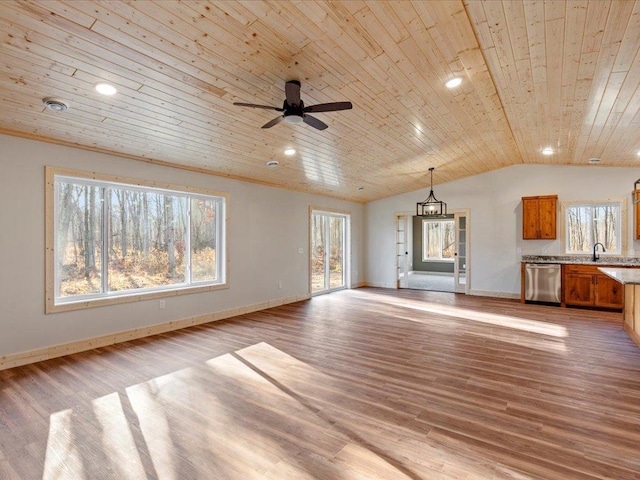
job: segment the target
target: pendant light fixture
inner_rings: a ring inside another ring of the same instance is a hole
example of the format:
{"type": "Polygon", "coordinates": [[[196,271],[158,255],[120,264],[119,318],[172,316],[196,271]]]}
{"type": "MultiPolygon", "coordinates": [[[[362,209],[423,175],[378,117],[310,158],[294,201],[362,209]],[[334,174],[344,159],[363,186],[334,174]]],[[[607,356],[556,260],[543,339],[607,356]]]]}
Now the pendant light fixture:
{"type": "Polygon", "coordinates": [[[428,198],[422,202],[417,202],[416,215],[425,217],[438,216],[443,216],[447,214],[447,210],[446,203],[438,200],[435,196],[433,190],[433,173],[434,167],[429,168],[431,176],[431,189],[428,198]]]}
{"type": "Polygon", "coordinates": [[[640,203],[640,179],[638,179],[634,184],[634,188],[632,193],[633,203],[635,204],[640,203]]]}

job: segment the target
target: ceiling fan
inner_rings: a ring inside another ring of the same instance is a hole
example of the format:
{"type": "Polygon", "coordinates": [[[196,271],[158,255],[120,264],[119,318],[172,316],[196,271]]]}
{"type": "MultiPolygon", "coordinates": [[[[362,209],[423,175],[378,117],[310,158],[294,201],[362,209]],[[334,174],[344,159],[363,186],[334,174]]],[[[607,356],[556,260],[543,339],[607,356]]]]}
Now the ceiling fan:
{"type": "Polygon", "coordinates": [[[323,130],[329,127],[323,122],[307,113],[314,113],[327,112],[352,109],[352,102],[343,102],[323,103],[305,107],[303,102],[300,98],[300,93],[301,83],[296,80],[291,80],[286,82],[285,87],[286,98],[281,108],[263,105],[235,102],[234,105],[254,108],[258,108],[278,111],[283,113],[283,115],[275,118],[261,127],[264,128],[269,128],[283,121],[294,124],[303,122],[319,130],[323,130]]]}

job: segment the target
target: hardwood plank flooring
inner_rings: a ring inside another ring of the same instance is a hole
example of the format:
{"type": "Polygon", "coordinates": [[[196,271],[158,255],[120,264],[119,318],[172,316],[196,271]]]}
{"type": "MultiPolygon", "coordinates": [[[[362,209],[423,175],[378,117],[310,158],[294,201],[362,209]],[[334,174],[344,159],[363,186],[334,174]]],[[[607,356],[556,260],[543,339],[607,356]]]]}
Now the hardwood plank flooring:
{"type": "Polygon", "coordinates": [[[430,292],[365,288],[316,297],[306,301],[0,372],[0,479],[296,479],[614,479],[640,479],[640,351],[622,329],[622,314],[521,304],[515,301],[430,292]]]}

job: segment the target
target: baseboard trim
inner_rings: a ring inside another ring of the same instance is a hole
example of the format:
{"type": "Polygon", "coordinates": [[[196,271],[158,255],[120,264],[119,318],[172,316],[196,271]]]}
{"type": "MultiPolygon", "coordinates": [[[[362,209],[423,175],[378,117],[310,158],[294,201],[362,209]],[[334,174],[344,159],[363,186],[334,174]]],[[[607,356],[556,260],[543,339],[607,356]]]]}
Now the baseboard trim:
{"type": "Polygon", "coordinates": [[[478,296],[490,297],[499,298],[516,299],[520,299],[520,293],[501,292],[495,291],[474,290],[470,290],[469,295],[478,296]]]}
{"type": "MultiPolygon", "coordinates": [[[[501,292],[493,291],[475,290],[471,290],[468,295],[499,298],[514,299],[520,299],[520,293],[501,292]]],[[[368,287],[383,288],[398,289],[394,286],[390,286],[386,284],[381,283],[377,283],[363,282],[362,286],[368,287]]]]}
{"type": "Polygon", "coordinates": [[[149,336],[225,319],[287,304],[310,299],[311,295],[288,297],[244,306],[168,322],[148,326],[114,333],[106,335],[24,352],[15,353],[0,357],[0,370],[12,368],[98,348],[149,336]]]}
{"type": "Polygon", "coordinates": [[[372,282],[361,282],[361,286],[365,287],[382,288],[387,288],[396,289],[396,285],[394,284],[391,285],[386,283],[372,282]]]}

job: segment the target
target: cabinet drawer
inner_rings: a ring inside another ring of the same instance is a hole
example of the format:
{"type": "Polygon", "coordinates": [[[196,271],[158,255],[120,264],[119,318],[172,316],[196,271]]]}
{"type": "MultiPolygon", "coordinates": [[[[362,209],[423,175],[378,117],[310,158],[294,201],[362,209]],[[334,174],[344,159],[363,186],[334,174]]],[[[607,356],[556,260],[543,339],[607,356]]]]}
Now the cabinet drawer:
{"type": "MultiPolygon", "coordinates": [[[[599,265],[598,266],[592,265],[584,265],[566,264],[564,267],[564,272],[567,274],[596,274],[600,273],[598,269],[599,265]]],[[[604,266],[606,265],[601,265],[604,266]]]]}

